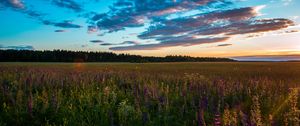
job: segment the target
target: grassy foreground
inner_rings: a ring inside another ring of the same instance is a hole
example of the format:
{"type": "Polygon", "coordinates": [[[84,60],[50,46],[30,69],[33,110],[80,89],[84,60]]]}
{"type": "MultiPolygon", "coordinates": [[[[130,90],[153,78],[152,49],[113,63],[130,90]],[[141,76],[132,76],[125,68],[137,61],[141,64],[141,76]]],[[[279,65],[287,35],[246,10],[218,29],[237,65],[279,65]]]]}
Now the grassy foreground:
{"type": "Polygon", "coordinates": [[[100,64],[92,64],[76,63],[72,64],[54,63],[0,63],[0,125],[73,125],[130,126],[141,125],[152,126],[167,125],[171,126],[214,125],[223,125],[228,126],[243,125],[247,126],[260,125],[284,125],[297,126],[300,122],[300,113],[299,109],[300,105],[299,91],[300,83],[300,63],[292,62],[294,63],[166,63],[132,64],[122,63],[100,64]]]}

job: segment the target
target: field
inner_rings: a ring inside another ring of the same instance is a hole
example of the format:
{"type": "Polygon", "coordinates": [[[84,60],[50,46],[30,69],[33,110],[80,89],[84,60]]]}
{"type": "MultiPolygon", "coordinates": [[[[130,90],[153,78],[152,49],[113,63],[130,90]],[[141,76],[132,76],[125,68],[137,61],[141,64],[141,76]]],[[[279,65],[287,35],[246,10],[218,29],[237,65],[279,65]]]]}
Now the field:
{"type": "Polygon", "coordinates": [[[280,125],[299,126],[300,120],[300,100],[299,96],[300,78],[300,63],[294,62],[270,63],[261,63],[257,62],[253,63],[241,63],[235,62],[233,63],[150,63],[146,64],[120,63],[72,63],[0,63],[0,125],[75,125],[128,126],[144,125],[147,126],[154,126],[167,125],[171,126],[216,125],[233,126],[237,125],[252,126],[256,125],[263,126],[280,125]]]}

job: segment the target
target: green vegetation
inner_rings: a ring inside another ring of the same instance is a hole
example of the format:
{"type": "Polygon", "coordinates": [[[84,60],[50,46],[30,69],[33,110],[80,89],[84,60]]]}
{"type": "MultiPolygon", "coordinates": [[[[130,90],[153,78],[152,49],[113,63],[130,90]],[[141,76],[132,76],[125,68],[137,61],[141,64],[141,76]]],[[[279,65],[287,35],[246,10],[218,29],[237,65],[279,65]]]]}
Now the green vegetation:
{"type": "Polygon", "coordinates": [[[300,63],[295,62],[283,63],[237,63],[160,63],[138,64],[117,63],[103,64],[91,64],[75,63],[71,64],[55,63],[0,63],[0,125],[75,125],[128,126],[143,125],[150,126],[167,125],[171,126],[214,125],[226,125],[230,126],[239,125],[264,125],[268,126],[275,125],[282,125],[299,126],[299,109],[300,63]]]}

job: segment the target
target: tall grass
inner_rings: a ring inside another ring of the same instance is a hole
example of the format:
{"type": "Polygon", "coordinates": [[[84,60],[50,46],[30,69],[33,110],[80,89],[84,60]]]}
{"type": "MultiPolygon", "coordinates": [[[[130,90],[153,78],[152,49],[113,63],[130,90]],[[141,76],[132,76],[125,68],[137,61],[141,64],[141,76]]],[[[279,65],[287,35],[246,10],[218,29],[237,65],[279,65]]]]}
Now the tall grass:
{"type": "Polygon", "coordinates": [[[0,125],[84,125],[131,126],[136,125],[155,126],[159,125],[180,126],[184,125],[188,126],[195,125],[201,126],[220,125],[230,126],[241,125],[249,126],[258,125],[262,126],[267,125],[299,125],[299,108],[300,64],[296,63],[169,63],[147,64],[36,64],[0,63],[0,125]]]}

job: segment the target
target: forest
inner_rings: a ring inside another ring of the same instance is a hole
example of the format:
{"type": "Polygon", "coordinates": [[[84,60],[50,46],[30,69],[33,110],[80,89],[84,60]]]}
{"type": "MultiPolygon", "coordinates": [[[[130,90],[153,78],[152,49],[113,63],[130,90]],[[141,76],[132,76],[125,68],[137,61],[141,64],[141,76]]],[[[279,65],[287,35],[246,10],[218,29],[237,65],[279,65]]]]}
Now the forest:
{"type": "Polygon", "coordinates": [[[197,57],[183,56],[171,55],[163,57],[143,56],[138,55],[122,54],[118,54],[110,52],[98,52],[82,51],[78,51],[56,50],[50,51],[46,50],[44,51],[22,50],[0,50],[0,62],[132,62],[136,63],[155,62],[230,62],[235,61],[235,60],[227,58],[207,57],[197,57]]]}

